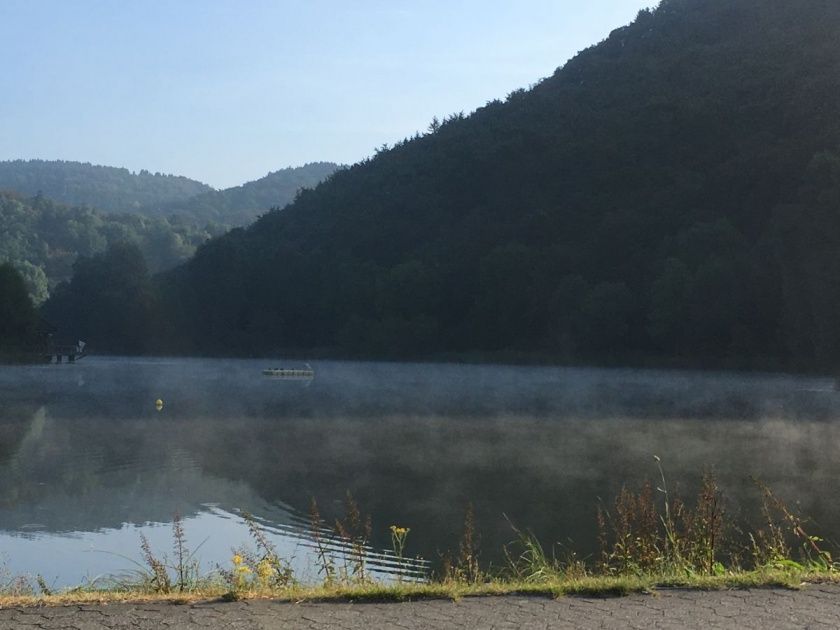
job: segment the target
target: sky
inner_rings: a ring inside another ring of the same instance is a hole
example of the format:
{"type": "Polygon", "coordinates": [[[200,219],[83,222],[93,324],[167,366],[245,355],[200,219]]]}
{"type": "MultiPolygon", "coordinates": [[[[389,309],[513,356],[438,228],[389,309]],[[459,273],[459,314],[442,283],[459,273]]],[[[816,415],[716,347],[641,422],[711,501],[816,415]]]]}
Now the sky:
{"type": "Polygon", "coordinates": [[[0,81],[0,160],[33,158],[73,160],[189,176],[219,188],[238,185],[284,167],[320,160],[351,164],[372,154],[375,148],[425,130],[432,118],[474,109],[547,76],[581,50],[604,39],[610,31],[633,20],[639,10],[655,3],[649,0],[0,0],[0,81]]]}

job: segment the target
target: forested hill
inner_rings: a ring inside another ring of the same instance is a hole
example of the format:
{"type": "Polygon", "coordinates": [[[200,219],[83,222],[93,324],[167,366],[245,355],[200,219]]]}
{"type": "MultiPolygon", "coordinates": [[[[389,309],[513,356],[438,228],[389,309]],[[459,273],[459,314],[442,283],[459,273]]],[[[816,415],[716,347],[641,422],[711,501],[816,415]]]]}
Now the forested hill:
{"type": "Polygon", "coordinates": [[[86,205],[108,212],[134,212],[145,205],[183,200],[211,190],[210,186],[181,176],[154,174],[144,170],[134,173],[126,169],[70,161],[15,160],[0,162],[0,190],[10,190],[26,196],[42,195],[60,203],[76,206],[86,205]]]}
{"type": "MultiPolygon", "coordinates": [[[[142,182],[191,181],[167,176],[133,175],[124,170],[65,162],[0,162],[0,180],[21,189],[38,190],[32,196],[0,189],[0,263],[9,262],[23,275],[33,300],[39,304],[63,281],[70,279],[76,258],[93,256],[118,243],[133,243],[145,257],[145,265],[152,273],[168,269],[190,257],[201,243],[224,232],[232,226],[251,222],[257,215],[290,203],[301,188],[315,186],[339,167],[333,163],[318,163],[278,171],[256,181],[222,191],[215,191],[194,182],[204,193],[168,204],[140,206],[129,200],[150,197],[154,191],[143,186],[142,182]],[[67,197],[85,200],[79,206],[60,203],[47,197],[44,191],[64,190],[67,197]],[[128,210],[108,213],[91,206],[94,202],[128,210]]],[[[161,186],[154,194],[181,195],[175,188],[161,186]]]]}
{"type": "Polygon", "coordinates": [[[0,192],[0,264],[11,263],[23,276],[32,299],[37,303],[42,302],[59,283],[70,279],[78,257],[95,255],[118,243],[132,243],[141,251],[152,271],[168,269],[189,258],[200,244],[221,233],[165,218],[152,218],[123,213],[107,214],[88,207],[74,207],[58,204],[42,196],[27,198],[14,194],[0,192]]]}
{"type": "Polygon", "coordinates": [[[339,168],[337,164],[326,162],[317,162],[298,167],[292,167],[273,172],[260,179],[220,191],[210,191],[187,199],[149,205],[139,211],[149,216],[177,216],[200,223],[212,222],[230,226],[241,226],[251,223],[256,217],[272,208],[281,208],[293,201],[298,191],[304,188],[313,188],[339,168]]]}
{"type": "Polygon", "coordinates": [[[163,278],[158,289],[167,329],[156,337],[157,350],[251,353],[291,348],[384,356],[418,356],[451,353],[528,352],[577,361],[675,361],[742,364],[829,365],[840,352],[840,66],[840,3],[833,0],[665,0],[531,89],[518,91],[471,114],[433,122],[428,131],[337,174],[284,209],[205,245],[189,263],[163,278]]]}

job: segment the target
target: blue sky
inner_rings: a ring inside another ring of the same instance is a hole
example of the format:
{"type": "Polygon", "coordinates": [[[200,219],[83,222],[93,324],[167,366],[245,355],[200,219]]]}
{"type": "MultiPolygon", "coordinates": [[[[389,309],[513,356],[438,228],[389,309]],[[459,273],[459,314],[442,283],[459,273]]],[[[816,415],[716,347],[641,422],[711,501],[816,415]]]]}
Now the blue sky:
{"type": "Polygon", "coordinates": [[[0,99],[0,160],[20,158],[66,159],[186,175],[219,187],[236,185],[289,165],[322,160],[351,163],[371,154],[375,148],[425,129],[432,117],[473,109],[549,75],[578,51],[605,38],[612,29],[632,21],[639,9],[654,4],[649,0],[0,0],[0,51],[3,95],[0,99]]]}

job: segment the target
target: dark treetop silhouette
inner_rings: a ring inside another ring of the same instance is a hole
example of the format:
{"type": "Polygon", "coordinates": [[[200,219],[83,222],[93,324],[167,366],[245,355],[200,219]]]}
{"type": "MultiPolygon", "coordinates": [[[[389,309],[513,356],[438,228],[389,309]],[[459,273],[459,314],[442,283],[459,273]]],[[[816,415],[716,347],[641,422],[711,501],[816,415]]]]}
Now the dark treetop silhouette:
{"type": "Polygon", "coordinates": [[[840,4],[825,0],[666,0],[530,89],[517,91],[474,112],[434,122],[429,129],[335,175],[285,208],[203,246],[187,264],[155,280],[161,327],[143,351],[254,353],[286,349],[394,357],[484,353],[537,353],[561,360],[642,362],[655,360],[745,365],[829,366],[840,349],[840,272],[840,47],[836,46],[840,4]]]}

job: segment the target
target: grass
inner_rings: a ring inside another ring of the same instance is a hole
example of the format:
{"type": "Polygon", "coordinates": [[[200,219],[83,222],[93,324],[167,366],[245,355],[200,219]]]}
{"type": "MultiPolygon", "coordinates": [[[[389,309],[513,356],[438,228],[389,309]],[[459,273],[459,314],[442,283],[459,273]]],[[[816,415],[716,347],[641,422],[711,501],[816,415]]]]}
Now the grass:
{"type": "Polygon", "coordinates": [[[541,582],[496,579],[474,584],[463,582],[398,583],[392,584],[372,583],[298,586],[244,590],[233,596],[230,590],[222,585],[206,587],[183,593],[162,593],[135,591],[77,589],[48,595],[0,595],[0,607],[49,606],[135,602],[161,602],[184,604],[210,600],[231,600],[266,599],[288,602],[338,602],[351,601],[402,602],[429,599],[447,599],[455,601],[465,598],[514,595],[537,596],[556,598],[567,596],[616,597],[638,593],[655,594],[657,589],[672,588],[707,590],[770,588],[800,589],[811,584],[840,583],[840,574],[827,572],[770,570],[742,572],[721,576],[668,577],[664,576],[594,576],[579,578],[557,579],[541,582]]]}
{"type": "MultiPolygon", "coordinates": [[[[535,536],[511,525],[516,539],[504,549],[507,565],[491,573],[480,565],[480,535],[471,504],[467,507],[456,555],[445,554],[436,573],[416,582],[399,576],[388,584],[372,578],[366,566],[372,525],[348,492],[345,502],[345,515],[330,529],[322,519],[314,500],[310,509],[310,533],[322,582],[314,585],[301,585],[254,518],[244,515],[254,547],[234,548],[230,566],[201,575],[194,551],[190,552],[180,518],[173,519],[173,557],[155,555],[147,540],[141,536],[141,563],[131,572],[104,582],[55,593],[37,576],[34,581],[0,573],[0,607],[122,601],[162,601],[184,603],[202,600],[268,598],[284,601],[403,601],[434,598],[453,599],[514,594],[553,597],[584,595],[601,597],[653,592],[661,588],[714,589],[777,587],[796,589],[811,583],[840,583],[840,563],[834,562],[823,540],[807,531],[809,524],[760,481],[754,483],[763,503],[761,525],[752,528],[728,518],[725,499],[712,474],[705,475],[694,499],[687,502],[669,490],[662,464],[657,456],[658,485],[647,483],[636,491],[624,488],[610,505],[599,505],[596,522],[601,550],[595,560],[582,561],[572,551],[559,558],[553,548],[546,550],[535,536]],[[346,551],[338,558],[328,551],[338,546],[346,551]]],[[[391,525],[392,552],[398,566],[403,569],[409,528],[391,525]]]]}

